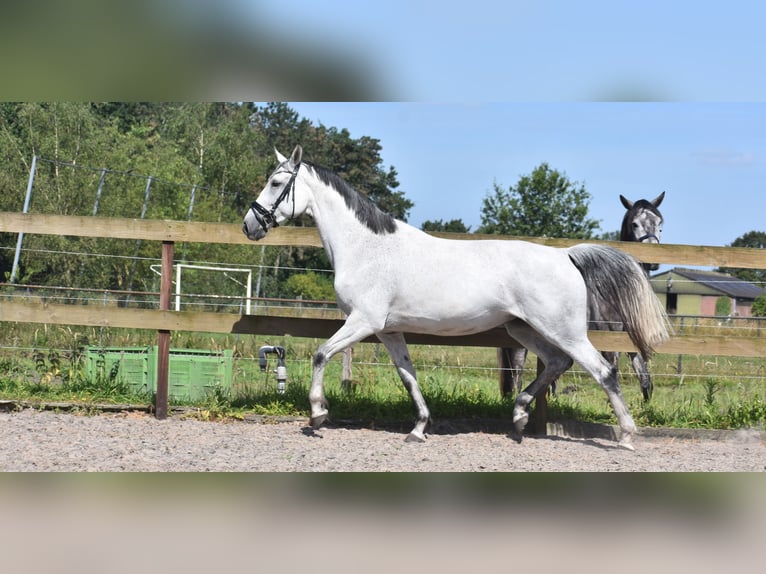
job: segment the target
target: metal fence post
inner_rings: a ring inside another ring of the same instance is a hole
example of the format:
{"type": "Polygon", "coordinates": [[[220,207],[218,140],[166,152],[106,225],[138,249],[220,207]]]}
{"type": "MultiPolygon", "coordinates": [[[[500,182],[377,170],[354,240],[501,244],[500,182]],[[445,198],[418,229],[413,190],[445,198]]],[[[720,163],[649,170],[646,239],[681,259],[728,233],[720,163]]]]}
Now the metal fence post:
{"type": "MultiPolygon", "coordinates": [[[[34,154],[32,161],[25,198],[25,200],[22,213],[28,213],[36,168],[37,160],[37,156],[34,154]]],[[[24,233],[19,231],[16,249],[9,282],[14,284],[18,271],[18,269],[21,249],[24,233]]]]}

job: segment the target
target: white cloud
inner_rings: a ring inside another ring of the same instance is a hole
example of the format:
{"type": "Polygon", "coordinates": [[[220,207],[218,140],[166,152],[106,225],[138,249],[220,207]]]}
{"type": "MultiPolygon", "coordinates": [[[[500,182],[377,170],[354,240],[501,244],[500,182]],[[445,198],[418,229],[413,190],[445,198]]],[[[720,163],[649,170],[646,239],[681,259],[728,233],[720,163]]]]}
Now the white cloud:
{"type": "Polygon", "coordinates": [[[720,148],[709,148],[702,150],[693,152],[693,156],[705,166],[720,167],[736,167],[753,165],[755,161],[753,153],[736,151],[730,149],[720,148]]]}

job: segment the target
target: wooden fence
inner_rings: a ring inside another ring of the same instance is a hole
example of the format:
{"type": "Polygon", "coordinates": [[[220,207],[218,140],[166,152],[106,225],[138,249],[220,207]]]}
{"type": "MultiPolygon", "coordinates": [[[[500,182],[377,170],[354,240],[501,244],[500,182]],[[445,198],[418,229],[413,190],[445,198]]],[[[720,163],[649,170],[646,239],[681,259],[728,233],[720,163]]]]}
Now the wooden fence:
{"type": "MultiPolygon", "coordinates": [[[[314,317],[307,309],[299,316],[287,310],[251,315],[170,310],[172,264],[175,242],[243,244],[256,245],[243,235],[240,224],[230,224],[73,216],[0,212],[0,232],[161,241],[163,245],[160,305],[159,310],[54,304],[32,299],[20,300],[0,299],[0,321],[149,329],[157,329],[160,358],[158,370],[157,418],[165,418],[167,410],[167,357],[170,331],[185,331],[327,338],[341,326],[343,320],[314,317]]],[[[756,249],[662,244],[656,245],[620,242],[597,242],[614,246],[644,261],[669,264],[766,269],[766,250],[756,249]]],[[[735,356],[766,356],[766,338],[737,336],[694,336],[677,334],[657,349],[660,353],[735,356]]],[[[507,347],[515,344],[502,327],[470,336],[448,337],[408,334],[408,343],[461,346],[507,347]]],[[[280,227],[270,232],[259,244],[290,246],[322,246],[315,228],[280,227]]],[[[626,333],[590,330],[589,337],[599,350],[619,351],[635,350],[626,333]]],[[[523,239],[561,248],[581,242],[576,240],[490,236],[494,239],[523,239]]],[[[491,237],[474,234],[434,233],[434,235],[464,240],[474,240],[491,237]]]]}

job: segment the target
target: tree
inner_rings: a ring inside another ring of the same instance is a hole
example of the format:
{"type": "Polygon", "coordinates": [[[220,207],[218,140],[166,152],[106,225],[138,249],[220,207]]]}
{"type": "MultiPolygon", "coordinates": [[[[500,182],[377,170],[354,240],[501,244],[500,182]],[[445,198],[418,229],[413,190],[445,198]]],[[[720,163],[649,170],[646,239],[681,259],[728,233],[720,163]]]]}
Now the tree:
{"type": "MultiPolygon", "coordinates": [[[[722,273],[726,273],[745,281],[753,283],[759,286],[766,286],[766,270],[721,267],[717,270],[722,273]]],[[[766,232],[758,231],[750,231],[739,237],[729,246],[732,247],[743,247],[761,249],[766,248],[766,232]]]]}
{"type": "MultiPolygon", "coordinates": [[[[240,222],[275,164],[274,146],[288,155],[296,143],[303,144],[306,159],[330,168],[392,215],[404,220],[413,205],[398,188],[396,169],[382,166],[380,141],[368,136],[353,139],[348,130],[317,125],[300,116],[285,103],[271,103],[261,107],[251,103],[152,103],[138,102],[68,103],[4,102],[0,104],[0,211],[18,211],[22,208],[33,155],[38,156],[31,212],[79,215],[97,214],[104,217],[138,217],[219,222],[240,222]]],[[[160,254],[156,243],[94,238],[72,238],[29,234],[24,240],[19,269],[20,282],[111,289],[150,289],[155,276],[149,267],[160,254]],[[111,257],[81,258],[81,253],[108,253],[111,257]]],[[[263,274],[261,287],[274,296],[289,275],[282,267],[326,269],[330,265],[323,250],[311,248],[262,247],[185,243],[178,248],[178,257],[188,262],[210,262],[281,267],[276,273],[263,274]]],[[[17,234],[0,234],[0,277],[11,270],[17,234]]],[[[220,285],[207,285],[209,289],[222,290],[220,285]]],[[[312,223],[299,221],[293,225],[312,223]]]]}
{"type": "Polygon", "coordinates": [[[616,230],[614,231],[607,231],[600,234],[594,238],[599,240],[608,241],[619,241],[621,236],[620,230],[616,230]]]}
{"type": "Polygon", "coordinates": [[[522,176],[516,186],[511,186],[506,190],[494,182],[494,193],[488,194],[483,201],[480,227],[478,233],[547,237],[559,237],[583,239],[591,239],[600,222],[587,217],[590,195],[582,184],[570,181],[564,174],[552,168],[544,161],[528,175],[522,176]]]}
{"type": "Polygon", "coordinates": [[[752,308],[752,315],[756,317],[766,317],[766,292],[756,298],[753,303],[752,308]]]}
{"type": "Polygon", "coordinates": [[[427,220],[421,226],[422,231],[440,232],[469,233],[471,227],[466,227],[466,226],[461,219],[455,219],[445,222],[440,219],[435,221],[427,220]]]}
{"type": "MultiPolygon", "coordinates": [[[[398,189],[397,172],[393,167],[383,168],[379,140],[366,135],[354,140],[348,130],[312,124],[309,120],[301,118],[287,103],[272,102],[263,106],[250,106],[249,111],[250,125],[264,136],[264,146],[255,150],[256,155],[269,158],[270,166],[263,174],[264,179],[276,165],[273,147],[287,156],[298,142],[304,148],[304,158],[312,163],[326,167],[336,173],[358,191],[368,196],[378,207],[397,218],[406,221],[409,211],[414,204],[398,189]]],[[[281,266],[325,269],[331,267],[324,250],[316,248],[266,247],[266,260],[278,262],[281,266]]],[[[313,222],[307,218],[302,218],[293,225],[313,226],[313,222]]],[[[287,274],[283,273],[277,279],[277,283],[287,281],[287,274]]]]}
{"type": "Polygon", "coordinates": [[[725,296],[721,296],[716,299],[715,310],[715,316],[729,316],[732,312],[731,298],[725,296]]]}
{"type": "Polygon", "coordinates": [[[335,300],[335,293],[332,278],[320,275],[312,271],[306,273],[294,274],[285,281],[282,286],[282,295],[293,298],[300,297],[304,299],[311,300],[330,301],[335,300]]]}
{"type": "Polygon", "coordinates": [[[266,135],[265,148],[256,152],[274,158],[273,147],[278,149],[287,156],[299,142],[304,150],[304,157],[313,163],[329,168],[360,192],[366,195],[383,210],[406,222],[409,211],[414,205],[398,188],[397,172],[393,167],[383,168],[380,153],[382,149],[379,140],[368,136],[363,136],[357,139],[352,138],[348,130],[320,125],[316,126],[306,119],[300,119],[297,113],[284,103],[270,103],[262,107],[254,107],[250,117],[251,125],[266,135]]]}

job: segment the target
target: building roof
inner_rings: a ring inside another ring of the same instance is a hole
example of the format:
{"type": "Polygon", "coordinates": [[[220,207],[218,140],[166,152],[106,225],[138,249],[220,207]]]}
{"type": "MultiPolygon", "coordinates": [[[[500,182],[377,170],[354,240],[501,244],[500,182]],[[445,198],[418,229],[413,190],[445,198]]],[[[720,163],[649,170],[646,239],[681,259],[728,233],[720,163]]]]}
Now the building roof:
{"type": "Polygon", "coordinates": [[[754,299],[764,293],[763,289],[751,283],[726,274],[710,271],[682,268],[677,267],[652,277],[652,281],[670,274],[676,275],[703,285],[711,289],[718,291],[727,296],[740,299],[754,299]]]}

